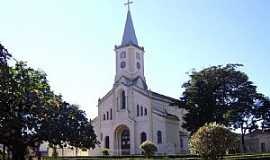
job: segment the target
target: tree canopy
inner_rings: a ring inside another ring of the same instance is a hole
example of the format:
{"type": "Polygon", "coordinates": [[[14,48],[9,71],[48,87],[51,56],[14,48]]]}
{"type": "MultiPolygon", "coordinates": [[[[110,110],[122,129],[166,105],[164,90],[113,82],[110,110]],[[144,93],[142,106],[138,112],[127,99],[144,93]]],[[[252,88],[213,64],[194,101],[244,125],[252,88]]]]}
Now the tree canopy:
{"type": "Polygon", "coordinates": [[[54,94],[48,82],[45,72],[28,67],[25,62],[16,61],[14,66],[9,66],[8,62],[11,56],[5,48],[0,44],[0,60],[1,64],[0,77],[0,139],[0,143],[8,147],[12,151],[13,159],[17,160],[24,159],[27,147],[38,147],[42,142],[47,141],[52,144],[62,146],[65,144],[76,147],[83,148],[93,148],[97,142],[96,137],[91,122],[86,117],[84,111],[80,110],[77,105],[72,105],[62,100],[61,96],[54,94]]]}
{"type": "Polygon", "coordinates": [[[190,75],[190,80],[183,84],[183,88],[185,89],[181,98],[181,102],[180,106],[186,109],[188,112],[184,117],[185,122],[182,126],[192,133],[202,126],[206,123],[215,122],[237,129],[240,128],[244,136],[247,130],[252,130],[257,128],[263,124],[264,127],[269,126],[269,109],[270,111],[269,99],[262,94],[258,93],[254,84],[243,71],[237,69],[243,65],[237,64],[229,64],[224,66],[214,66],[206,68],[200,71],[193,71],[190,75]]]}

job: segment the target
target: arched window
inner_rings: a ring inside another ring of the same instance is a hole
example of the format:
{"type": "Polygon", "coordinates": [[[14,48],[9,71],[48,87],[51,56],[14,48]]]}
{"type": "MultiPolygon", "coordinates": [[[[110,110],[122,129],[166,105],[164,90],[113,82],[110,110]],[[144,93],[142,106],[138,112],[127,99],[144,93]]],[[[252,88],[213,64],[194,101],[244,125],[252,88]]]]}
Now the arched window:
{"type": "Polygon", "coordinates": [[[141,116],[143,116],[143,106],[141,106],[141,116]]]}
{"type": "Polygon", "coordinates": [[[160,144],[162,143],[162,132],[161,131],[157,131],[157,143],[160,144]]]}
{"type": "Polygon", "coordinates": [[[140,108],[138,104],[137,105],[137,116],[140,116],[140,108]]]}
{"type": "Polygon", "coordinates": [[[109,119],[109,112],[107,110],[106,115],[108,121],[109,119]]]}
{"type": "Polygon", "coordinates": [[[105,139],[105,148],[110,148],[109,136],[106,136],[105,139]]]}
{"type": "Polygon", "coordinates": [[[142,132],[141,135],[141,143],[142,143],[147,140],[147,136],[145,132],[142,132]]]}
{"type": "Polygon", "coordinates": [[[121,93],[121,109],[125,109],[126,107],[126,95],[124,89],[121,93]]]}
{"type": "Polygon", "coordinates": [[[147,113],[147,108],[145,108],[144,110],[144,114],[146,117],[147,113]]]}

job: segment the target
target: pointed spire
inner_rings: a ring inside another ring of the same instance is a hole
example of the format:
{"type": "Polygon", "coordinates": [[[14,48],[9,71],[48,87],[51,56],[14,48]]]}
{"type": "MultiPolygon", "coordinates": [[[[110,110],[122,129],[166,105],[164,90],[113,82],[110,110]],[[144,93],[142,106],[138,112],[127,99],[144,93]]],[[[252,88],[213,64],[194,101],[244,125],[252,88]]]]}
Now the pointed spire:
{"type": "Polygon", "coordinates": [[[122,41],[121,45],[126,45],[130,44],[137,45],[138,47],[138,42],[136,36],[135,31],[132,20],[130,10],[128,10],[127,15],[127,17],[124,31],[122,39],[122,41]]]}

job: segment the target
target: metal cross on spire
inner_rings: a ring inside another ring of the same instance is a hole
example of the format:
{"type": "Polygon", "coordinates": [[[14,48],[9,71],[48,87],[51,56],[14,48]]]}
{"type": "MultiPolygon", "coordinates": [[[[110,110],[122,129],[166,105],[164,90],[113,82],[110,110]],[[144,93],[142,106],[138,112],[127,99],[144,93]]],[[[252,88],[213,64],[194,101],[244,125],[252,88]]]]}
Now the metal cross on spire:
{"type": "Polygon", "coordinates": [[[133,4],[133,1],[128,0],[127,3],[124,3],[125,6],[128,6],[128,12],[130,9],[130,4],[133,4]]]}

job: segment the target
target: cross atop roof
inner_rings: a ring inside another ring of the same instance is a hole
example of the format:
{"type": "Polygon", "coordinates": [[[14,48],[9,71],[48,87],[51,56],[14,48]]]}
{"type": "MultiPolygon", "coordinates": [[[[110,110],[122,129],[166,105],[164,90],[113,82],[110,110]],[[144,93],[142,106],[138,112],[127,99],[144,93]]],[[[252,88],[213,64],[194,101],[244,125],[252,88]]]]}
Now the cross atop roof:
{"type": "Polygon", "coordinates": [[[126,6],[128,6],[128,10],[130,10],[130,4],[133,4],[133,1],[128,0],[126,3],[123,4],[126,6]]]}

